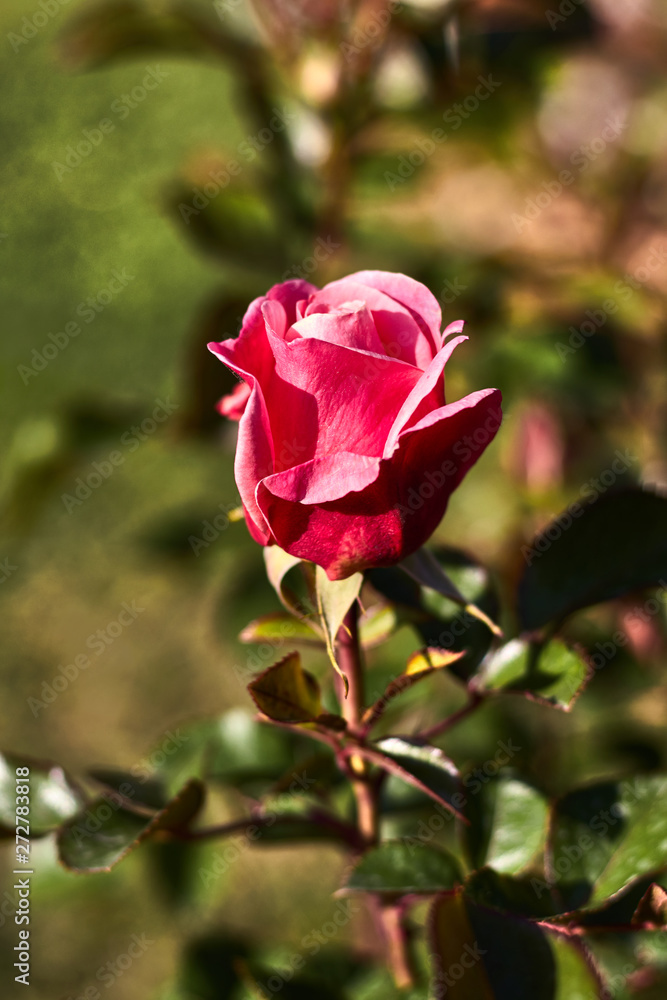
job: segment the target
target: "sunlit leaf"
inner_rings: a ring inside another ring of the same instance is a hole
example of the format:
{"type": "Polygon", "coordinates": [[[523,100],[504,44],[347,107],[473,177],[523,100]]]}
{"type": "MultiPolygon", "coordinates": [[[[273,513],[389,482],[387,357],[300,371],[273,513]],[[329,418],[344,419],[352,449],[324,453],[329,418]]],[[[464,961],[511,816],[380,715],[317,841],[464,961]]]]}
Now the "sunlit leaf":
{"type": "Polygon", "coordinates": [[[275,721],[293,723],[314,722],[322,712],[321,696],[318,682],[311,674],[303,670],[299,653],[290,653],[280,661],[267,669],[248,685],[248,690],[260,711],[275,721]]]}
{"type": "Polygon", "coordinates": [[[544,796],[532,786],[516,777],[501,774],[482,786],[476,796],[468,796],[465,811],[471,825],[465,829],[466,844],[474,867],[479,868],[486,865],[500,873],[515,874],[526,868],[543,849],[546,841],[548,813],[548,803],[544,796]]]}
{"type": "Polygon", "coordinates": [[[17,823],[29,826],[30,837],[40,836],[59,826],[78,811],[82,803],[82,795],[60,766],[52,762],[36,760],[29,758],[0,754],[0,837],[16,835],[17,823]],[[28,810],[25,817],[17,815],[16,805],[28,810]],[[27,789],[28,801],[25,800],[23,789],[27,789]],[[23,774],[26,768],[30,771],[28,777],[23,774]],[[17,769],[22,773],[17,776],[17,769]]]}
{"type": "Polygon", "coordinates": [[[470,682],[471,686],[480,691],[520,693],[533,700],[565,710],[569,710],[591,674],[591,668],[582,655],[559,640],[552,640],[545,646],[515,638],[489,655],[470,682]]]}
{"type": "Polygon", "coordinates": [[[292,643],[310,646],[322,646],[324,642],[323,638],[306,622],[289,614],[275,613],[266,615],[252,621],[240,632],[239,639],[245,643],[257,643],[277,641],[283,642],[288,640],[292,643]]]}

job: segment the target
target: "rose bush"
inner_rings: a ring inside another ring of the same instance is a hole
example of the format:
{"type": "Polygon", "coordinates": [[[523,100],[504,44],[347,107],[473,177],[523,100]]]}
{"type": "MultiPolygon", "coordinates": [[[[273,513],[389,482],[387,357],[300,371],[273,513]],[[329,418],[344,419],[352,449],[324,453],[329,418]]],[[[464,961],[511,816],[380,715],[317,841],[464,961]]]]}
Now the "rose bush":
{"type": "Polygon", "coordinates": [[[218,405],[223,415],[240,421],[234,473],[251,535],[262,545],[277,544],[289,553],[323,566],[331,579],[342,579],[363,568],[392,565],[419,548],[435,530],[445,511],[450,495],[496,433],[501,421],[501,395],[495,388],[478,391],[447,405],[442,371],[455,348],[467,338],[459,335],[464,323],[453,322],[441,333],[441,307],[427,288],[405,275],[365,270],[327,285],[321,290],[300,279],[278,284],[248,307],[239,337],[208,346],[243,382],[218,405]]]}

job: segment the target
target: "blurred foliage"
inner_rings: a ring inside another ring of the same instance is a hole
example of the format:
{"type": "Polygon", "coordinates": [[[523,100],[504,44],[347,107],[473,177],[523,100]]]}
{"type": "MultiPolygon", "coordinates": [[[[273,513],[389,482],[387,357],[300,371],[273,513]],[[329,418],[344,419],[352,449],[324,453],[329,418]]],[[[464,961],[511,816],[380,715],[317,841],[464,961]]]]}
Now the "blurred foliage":
{"type": "MultiPolygon", "coordinates": [[[[159,771],[165,786],[148,808],[160,811],[191,776],[232,777],[232,793],[216,788],[203,807],[206,820],[224,823],[246,796],[263,792],[305,757],[300,742],[253,736],[256,755],[232,767],[243,718],[221,714],[248,702],[245,684],[291,650],[289,637],[245,646],[236,638],[248,621],[277,611],[258,548],[229,514],[239,504],[232,474],[234,431],[214,412],[215,401],[235,384],[204,344],[236,333],[247,302],[276,281],[303,276],[319,284],[359,267],[403,271],[426,283],[442,303],[446,320],[465,318],[471,339],[446,374],[448,399],[490,384],[503,389],[506,421],[496,441],[453,498],[435,542],[458,547],[445,565],[460,589],[514,636],[517,618],[540,627],[552,615],[510,600],[526,570],[525,552],[556,515],[641,483],[663,490],[667,482],[665,329],[667,280],[667,16],[659,0],[562,4],[540,0],[404,0],[387,19],[382,3],[204,0],[26,4],[4,0],[0,20],[6,41],[1,62],[4,202],[0,219],[0,292],[5,333],[0,356],[0,594],[2,621],[3,750],[60,765],[42,778],[59,820],[68,819],[83,791],[68,778],[104,763],[135,779],[159,771]]],[[[311,935],[334,919],[331,894],[342,882],[342,856],[331,846],[279,847],[245,852],[240,841],[187,845],[157,837],[107,875],[76,879],[59,868],[51,838],[34,840],[32,995],[38,1000],[82,995],[138,934],[154,942],[112,987],[126,1000],[212,997],[222,981],[245,997],[304,951],[309,961],[287,981],[282,996],[337,996],[352,975],[358,998],[391,997],[391,987],[371,963],[378,950],[360,914],[320,945],[311,935]]],[[[571,714],[515,697],[495,697],[440,741],[466,780],[508,740],[519,746],[511,771],[540,815],[540,795],[557,802],[564,827],[581,822],[570,789],[592,784],[614,804],[620,777],[666,770],[665,594],[608,590],[615,539],[607,541],[598,593],[615,599],[569,616],[562,630],[568,648],[585,650],[595,672],[571,714]]],[[[390,644],[368,651],[369,691],[377,699],[417,649],[447,632],[457,650],[463,612],[403,583],[390,644]]],[[[659,932],[644,930],[632,945],[585,914],[596,959],[614,980],[617,998],[663,996],[666,962],[659,932]]],[[[489,629],[475,620],[467,657],[402,694],[382,720],[409,733],[462,705],[461,689],[491,645],[489,629]]],[[[495,925],[485,906],[525,905],[520,875],[501,864],[467,883],[465,905],[486,933],[495,925]]],[[[392,775],[383,785],[387,837],[410,836],[434,814],[421,793],[392,775]]],[[[478,865],[508,858],[494,836],[495,814],[512,816],[499,787],[471,849],[478,865]]],[[[303,667],[319,681],[326,711],[338,709],[325,652],[313,643],[303,649],[303,667]]],[[[1,907],[0,975],[10,983],[15,930],[1,907]]],[[[555,936],[528,943],[557,968],[568,961],[555,936]]],[[[658,545],[637,566],[634,584],[655,583],[658,545]]],[[[630,922],[648,885],[618,901],[617,923],[630,922]]],[[[88,797],[114,794],[113,775],[99,770],[88,797]]],[[[566,891],[583,900],[597,874],[587,870],[566,891]]],[[[332,759],[324,749],[310,769],[327,784],[332,759]]],[[[397,583],[387,574],[371,580],[376,603],[397,583]]],[[[456,853],[451,827],[444,827],[435,846],[456,853]]],[[[544,588],[550,577],[536,558],[531,569],[544,588]]],[[[335,808],[349,808],[342,788],[332,788],[335,808]]],[[[128,830],[142,811],[130,802],[128,830]]]]}

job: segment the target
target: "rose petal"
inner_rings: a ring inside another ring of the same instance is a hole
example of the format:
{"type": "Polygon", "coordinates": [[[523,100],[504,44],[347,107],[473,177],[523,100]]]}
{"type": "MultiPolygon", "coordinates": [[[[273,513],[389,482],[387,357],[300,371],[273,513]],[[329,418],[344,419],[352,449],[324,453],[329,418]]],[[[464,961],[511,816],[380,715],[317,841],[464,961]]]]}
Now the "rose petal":
{"type": "Polygon", "coordinates": [[[398,447],[390,459],[382,459],[378,477],[359,492],[353,492],[330,502],[297,502],[274,495],[261,483],[258,488],[258,503],[279,545],[294,556],[315,561],[324,567],[330,579],[341,579],[371,566],[392,565],[416,550],[427,541],[443,517],[450,495],[493,438],[501,422],[501,393],[489,388],[432,412],[417,425],[402,432],[398,447]]]}
{"type": "Polygon", "coordinates": [[[313,504],[329,502],[340,498],[350,493],[362,491],[378,477],[381,459],[347,452],[341,452],[336,454],[318,458],[273,475],[263,480],[261,485],[273,495],[278,498],[304,504],[313,504]]]}
{"type": "MultiPolygon", "coordinates": [[[[425,407],[430,411],[443,405],[445,401],[444,383],[441,379],[446,364],[456,347],[468,339],[463,335],[446,343],[428,367],[404,402],[388,435],[383,454],[388,458],[394,450],[400,433],[411,420],[422,415],[420,411],[425,407]]],[[[449,326],[445,332],[446,334],[456,329],[460,332],[463,327],[463,321],[457,321],[449,326]]]]}
{"type": "MultiPolygon", "coordinates": [[[[371,314],[363,302],[351,302],[330,312],[309,312],[307,317],[294,323],[289,334],[296,332],[303,338],[315,338],[355,349],[363,350],[383,355],[384,348],[376,329],[371,314]]],[[[319,308],[328,309],[326,305],[320,304],[319,308]]]]}
{"type": "Polygon", "coordinates": [[[378,333],[387,354],[424,370],[432,359],[435,353],[431,337],[424,332],[409,310],[389,296],[378,290],[350,279],[346,278],[332,282],[314,295],[306,311],[306,316],[317,310],[322,303],[334,307],[338,307],[352,301],[363,301],[371,313],[378,333]]]}
{"type": "Polygon", "coordinates": [[[235,387],[232,392],[221,398],[217,405],[218,412],[230,420],[239,421],[245,409],[251,390],[249,385],[245,382],[241,381],[235,387]]]}
{"type": "Polygon", "coordinates": [[[405,399],[419,379],[421,371],[405,363],[369,352],[355,350],[314,338],[302,338],[288,342],[269,333],[268,338],[275,357],[275,376],[264,393],[271,418],[277,472],[315,458],[344,451],[375,457],[381,456],[387,435],[405,399]]]}
{"type": "Polygon", "coordinates": [[[412,278],[401,273],[370,270],[353,273],[348,279],[356,281],[385,293],[407,308],[423,329],[430,334],[434,355],[441,345],[441,335],[442,317],[440,304],[428,288],[412,278]]]}

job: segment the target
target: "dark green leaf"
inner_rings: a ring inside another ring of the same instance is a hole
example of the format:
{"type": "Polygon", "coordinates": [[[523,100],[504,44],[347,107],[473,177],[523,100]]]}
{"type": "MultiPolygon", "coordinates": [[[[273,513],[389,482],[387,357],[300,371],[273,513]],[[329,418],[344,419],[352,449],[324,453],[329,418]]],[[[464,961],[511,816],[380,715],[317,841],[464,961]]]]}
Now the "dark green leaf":
{"type": "Polygon", "coordinates": [[[162,782],[156,777],[141,779],[127,772],[114,769],[97,768],[89,772],[92,778],[106,789],[122,799],[124,805],[131,809],[136,806],[144,806],[149,809],[158,810],[165,806],[169,797],[162,782]]]}
{"type": "Polygon", "coordinates": [[[372,746],[381,752],[382,756],[393,762],[401,768],[405,781],[412,777],[419,788],[458,814],[465,800],[462,793],[459,774],[454,764],[439,748],[414,742],[400,737],[389,737],[379,741],[372,746]]]}
{"type": "Polygon", "coordinates": [[[528,562],[519,585],[518,609],[521,628],[533,631],[552,621],[559,621],[576,610],[619,597],[631,591],[657,584],[667,579],[667,498],[638,489],[608,494],[573,516],[566,511],[539,535],[525,554],[528,562]]]}
{"type": "Polygon", "coordinates": [[[200,810],[204,797],[204,789],[200,782],[192,780],[162,810],[155,812],[131,810],[121,805],[118,797],[110,798],[103,796],[90,804],[86,810],[73,818],[58,833],[58,849],[60,861],[71,870],[81,872],[93,872],[108,871],[149,836],[161,831],[177,831],[185,829],[200,810]]]}
{"type": "Polygon", "coordinates": [[[467,614],[481,621],[495,634],[502,634],[500,630],[484,611],[465,597],[446,572],[443,565],[432,551],[422,548],[401,562],[401,567],[423,587],[434,591],[456,604],[462,607],[467,614]]]}
{"type": "Polygon", "coordinates": [[[462,889],[439,897],[434,903],[430,918],[431,945],[436,965],[435,986],[441,990],[446,987],[448,1000],[591,1000],[600,996],[602,984],[588,963],[584,948],[576,939],[516,916],[481,906],[466,896],[462,889]]]}
{"type": "Polygon", "coordinates": [[[469,796],[464,813],[471,822],[465,831],[466,843],[473,867],[480,868],[485,864],[499,873],[517,874],[528,866],[543,850],[547,835],[548,804],[543,795],[529,784],[516,777],[500,774],[494,779],[483,785],[476,796],[469,796]]]}
{"type": "Polygon", "coordinates": [[[567,910],[587,906],[594,907],[618,893],[635,880],[667,868],[667,776],[646,776],[620,782],[607,782],[583,788],[566,796],[556,804],[553,814],[547,863],[547,882],[555,886],[567,910]]]}
{"type": "MultiPolygon", "coordinates": [[[[60,766],[52,762],[17,756],[0,754],[0,834],[15,836],[17,823],[23,820],[16,815],[17,797],[17,786],[29,788],[28,818],[31,837],[44,835],[73,816],[80,808],[83,800],[81,794],[60,766]],[[17,769],[29,768],[30,774],[17,780],[17,769]]],[[[27,804],[20,802],[22,808],[27,804]]]]}
{"type": "Polygon", "coordinates": [[[444,850],[413,840],[407,841],[388,841],[367,852],[348,875],[344,887],[344,891],[364,891],[399,895],[419,893],[432,893],[452,888],[462,881],[459,865],[455,858],[444,850]]]}
{"type": "Polygon", "coordinates": [[[514,639],[489,655],[471,681],[471,686],[480,691],[496,691],[521,693],[533,700],[566,710],[570,709],[590,674],[591,668],[581,655],[558,640],[553,640],[544,646],[519,639],[514,639]]]}
{"type": "Polygon", "coordinates": [[[276,721],[288,723],[297,723],[312,722],[322,713],[322,707],[319,684],[313,676],[302,668],[300,654],[291,653],[264,671],[248,685],[248,690],[257,706],[266,716],[276,721]]]}
{"type": "Polygon", "coordinates": [[[553,916],[556,907],[549,893],[536,893],[533,879],[527,875],[517,877],[498,873],[490,868],[484,867],[472,873],[465,883],[466,894],[477,903],[523,917],[542,919],[553,916]]]}
{"type": "MultiPolygon", "coordinates": [[[[458,610],[452,602],[435,591],[420,587],[413,578],[397,568],[369,570],[366,575],[371,585],[394,605],[400,621],[409,622],[419,635],[423,645],[463,653],[464,657],[450,668],[454,675],[465,681],[479,665],[489,649],[494,637],[489,627],[467,612],[458,610]]],[[[494,620],[499,612],[499,603],[487,570],[461,550],[440,547],[432,550],[433,556],[468,601],[473,602],[494,620]]]]}

